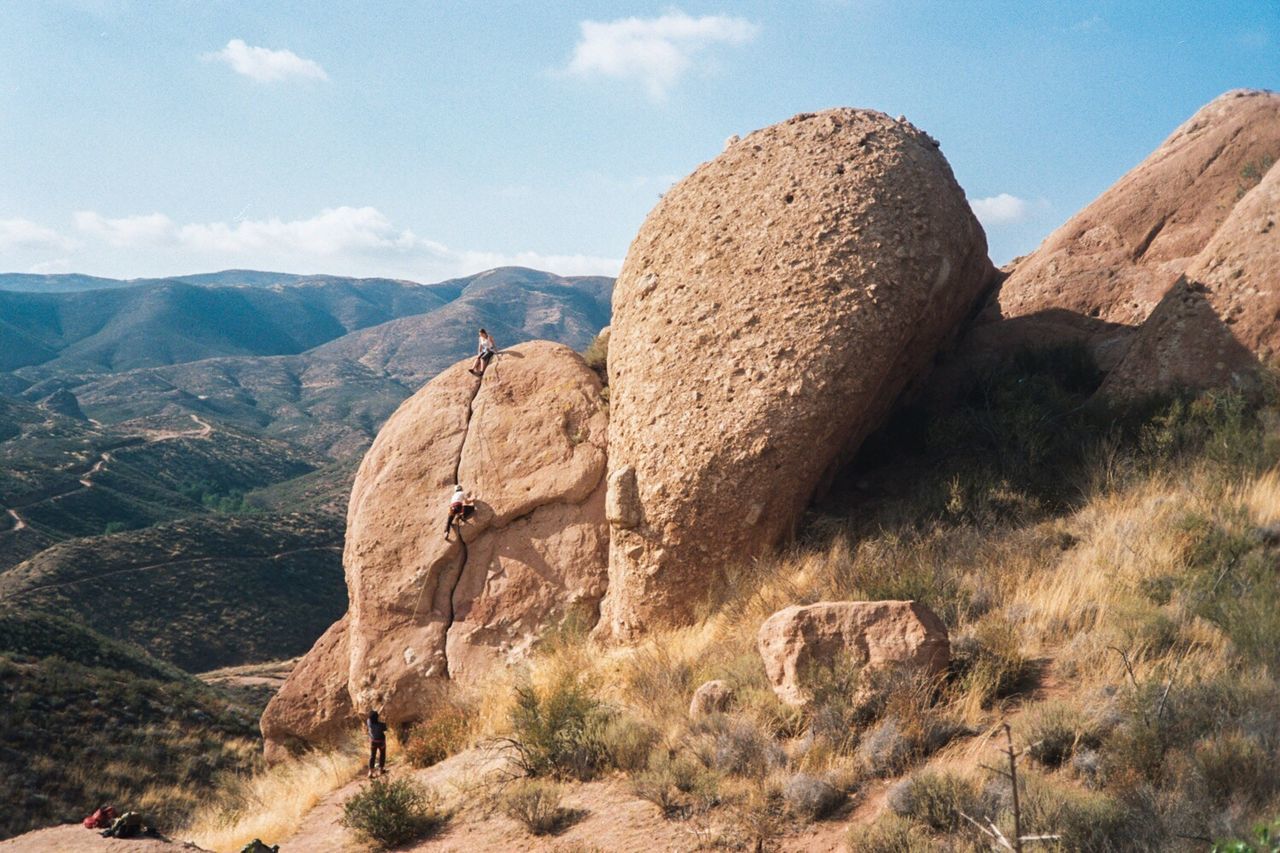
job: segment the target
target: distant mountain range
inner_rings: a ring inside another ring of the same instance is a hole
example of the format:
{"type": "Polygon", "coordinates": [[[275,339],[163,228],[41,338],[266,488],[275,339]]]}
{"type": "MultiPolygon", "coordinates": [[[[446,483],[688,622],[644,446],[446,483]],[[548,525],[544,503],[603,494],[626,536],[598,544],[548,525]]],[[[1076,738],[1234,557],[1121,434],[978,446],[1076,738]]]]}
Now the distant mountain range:
{"type": "Polygon", "coordinates": [[[524,268],[502,268],[436,284],[234,270],[169,279],[117,280],[78,275],[0,275],[0,600],[71,616],[111,637],[140,643],[149,653],[191,671],[299,655],[346,605],[340,556],[346,499],[356,463],[382,423],[407,396],[447,365],[473,353],[477,326],[489,328],[501,347],[543,337],[583,350],[610,318],[612,278],[566,277],[524,268]],[[125,601],[111,592],[132,589],[125,601]]]}

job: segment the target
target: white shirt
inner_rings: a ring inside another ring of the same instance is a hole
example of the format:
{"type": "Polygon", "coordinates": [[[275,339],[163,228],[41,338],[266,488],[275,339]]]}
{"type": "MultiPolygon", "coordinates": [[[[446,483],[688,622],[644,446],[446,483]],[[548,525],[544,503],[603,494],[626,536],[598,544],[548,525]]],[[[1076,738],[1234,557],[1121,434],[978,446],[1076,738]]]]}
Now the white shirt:
{"type": "Polygon", "coordinates": [[[454,504],[463,503],[465,500],[465,491],[453,491],[448,501],[450,509],[454,504]]]}

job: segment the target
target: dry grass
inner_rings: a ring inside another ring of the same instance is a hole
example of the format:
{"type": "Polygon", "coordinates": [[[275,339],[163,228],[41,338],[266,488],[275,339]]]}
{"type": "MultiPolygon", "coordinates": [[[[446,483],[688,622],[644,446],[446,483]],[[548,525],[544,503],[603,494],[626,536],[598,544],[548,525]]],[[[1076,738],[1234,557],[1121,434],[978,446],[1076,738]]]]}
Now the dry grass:
{"type": "MultiPolygon", "coordinates": [[[[1149,821],[1153,848],[1180,834],[1228,832],[1266,815],[1278,802],[1272,791],[1225,793],[1230,803],[1212,814],[1194,804],[1205,797],[1205,780],[1227,779],[1237,764],[1250,779],[1259,754],[1275,746],[1269,731],[1240,734],[1261,716],[1276,689],[1265,644],[1280,636],[1267,614],[1275,610],[1276,594],[1261,572],[1247,578],[1248,561],[1270,553],[1256,531],[1280,519],[1280,473],[1222,464],[1203,452],[1160,465],[1119,465],[1114,454],[1099,454],[1074,481],[1092,484],[1068,509],[995,522],[987,519],[840,530],[822,540],[727,571],[717,598],[693,626],[659,630],[632,647],[597,647],[584,635],[556,636],[529,665],[528,679],[546,685],[570,672],[613,710],[652,728],[671,755],[696,755],[710,771],[754,787],[750,800],[768,799],[766,779],[777,762],[759,757],[775,743],[790,769],[855,777],[868,771],[853,752],[886,724],[920,735],[893,772],[916,765],[958,732],[990,732],[1003,719],[1013,719],[1018,737],[1057,738],[1036,754],[1045,767],[1060,767],[1039,786],[1067,805],[1038,815],[1085,831],[1091,820],[1119,832],[1136,818],[1149,821]],[[916,598],[941,614],[955,643],[956,665],[949,681],[917,700],[895,689],[870,721],[845,708],[821,720],[781,706],[769,688],[754,643],[761,621],[786,605],[824,600],[916,598]],[[686,720],[692,690],[708,679],[725,679],[736,691],[735,707],[717,734],[686,720]],[[1159,820],[1126,804],[1144,797],[1156,799],[1159,820]],[[1227,593],[1259,603],[1251,609],[1225,601],[1227,593]],[[751,761],[729,762],[745,743],[751,761]],[[1039,708],[1042,697],[1059,704],[1039,708]]],[[[963,738],[941,758],[981,785],[972,768],[992,760],[987,737],[963,738]]],[[[501,719],[511,693],[500,684],[478,691],[480,724],[501,719]]],[[[664,780],[656,800],[680,800],[664,780]]]]}
{"type": "Polygon", "coordinates": [[[222,797],[195,812],[187,829],[175,834],[206,849],[224,853],[234,853],[257,837],[269,844],[275,844],[297,832],[306,814],[330,793],[354,779],[362,769],[366,756],[362,745],[353,741],[343,748],[330,751],[313,751],[249,777],[241,778],[224,788],[222,797]]]}

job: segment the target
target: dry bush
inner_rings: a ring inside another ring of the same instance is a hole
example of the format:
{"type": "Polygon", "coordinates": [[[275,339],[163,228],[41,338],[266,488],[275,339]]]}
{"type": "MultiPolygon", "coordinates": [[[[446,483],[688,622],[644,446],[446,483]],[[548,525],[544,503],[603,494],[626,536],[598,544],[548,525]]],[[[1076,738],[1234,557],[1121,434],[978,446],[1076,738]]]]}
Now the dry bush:
{"type": "Polygon", "coordinates": [[[573,813],[561,805],[563,790],[559,785],[541,780],[527,779],[514,782],[500,796],[503,813],[520,823],[533,835],[545,835],[557,833],[572,819],[573,813]]]}
{"type": "Polygon", "coordinates": [[[510,720],[511,734],[504,742],[513,752],[512,762],[527,776],[589,779],[606,763],[607,757],[602,735],[609,718],[605,709],[586,686],[567,672],[543,689],[527,684],[518,686],[510,720]]]}
{"type": "Polygon", "coordinates": [[[871,824],[853,826],[846,839],[849,850],[859,853],[931,853],[935,848],[925,832],[909,820],[892,813],[886,813],[871,824]]]}
{"type": "Polygon", "coordinates": [[[468,745],[471,732],[471,714],[464,708],[447,702],[439,705],[427,719],[412,728],[403,751],[406,759],[412,766],[421,768],[433,765],[459,752],[468,745]]]}
{"type": "Polygon", "coordinates": [[[640,797],[658,806],[668,819],[684,819],[713,806],[719,801],[720,777],[689,753],[679,753],[673,756],[665,749],[658,748],[651,753],[646,770],[633,777],[633,791],[640,797]]]}
{"type": "Polygon", "coordinates": [[[1100,740],[1096,729],[1083,711],[1077,706],[1064,701],[1041,703],[1029,709],[1021,722],[1023,737],[1027,742],[1026,753],[1033,759],[1048,768],[1057,768],[1070,760],[1078,748],[1096,748],[1100,740]]]}
{"type": "Polygon", "coordinates": [[[827,780],[805,773],[799,773],[792,776],[786,783],[783,789],[783,797],[790,812],[803,820],[812,821],[826,817],[842,805],[846,798],[846,794],[827,780]]]}
{"type": "Polygon", "coordinates": [[[661,733],[653,726],[628,714],[621,714],[609,720],[605,725],[601,733],[601,744],[609,765],[625,772],[633,772],[642,770],[647,766],[650,754],[661,737],[661,733]]]}
{"type": "Polygon", "coordinates": [[[894,813],[914,820],[938,832],[953,832],[967,825],[961,812],[979,820],[983,810],[978,789],[970,780],[952,773],[925,770],[918,772],[895,784],[888,792],[887,803],[894,813]]]}

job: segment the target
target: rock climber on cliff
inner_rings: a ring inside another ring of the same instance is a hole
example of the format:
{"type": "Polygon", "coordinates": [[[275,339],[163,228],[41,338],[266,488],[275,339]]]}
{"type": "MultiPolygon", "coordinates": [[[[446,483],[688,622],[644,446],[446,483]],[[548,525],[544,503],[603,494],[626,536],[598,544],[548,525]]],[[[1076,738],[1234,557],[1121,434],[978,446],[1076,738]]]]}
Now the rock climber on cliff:
{"type": "Polygon", "coordinates": [[[455,522],[464,522],[474,514],[475,509],[473,500],[469,499],[465,491],[461,485],[456,485],[450,497],[444,537],[447,541],[455,522]]]}
{"type": "Polygon", "coordinates": [[[370,750],[368,778],[375,778],[375,766],[377,775],[385,774],[386,752],[386,735],[387,725],[380,720],[377,710],[371,710],[367,716],[366,727],[370,742],[370,750]]]}
{"type": "Polygon", "coordinates": [[[476,376],[483,376],[488,363],[496,353],[496,345],[493,338],[484,328],[479,328],[478,353],[469,372],[476,376]]]}

